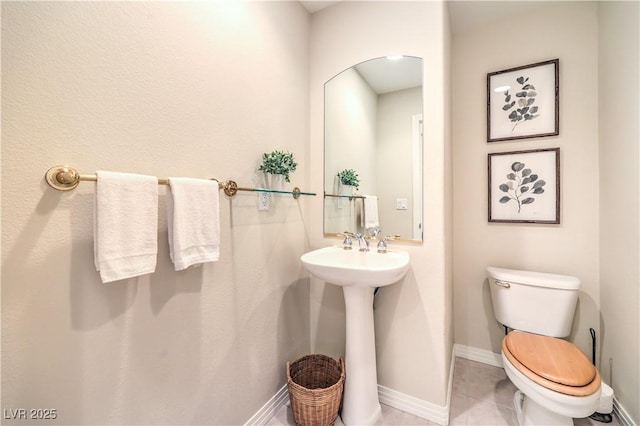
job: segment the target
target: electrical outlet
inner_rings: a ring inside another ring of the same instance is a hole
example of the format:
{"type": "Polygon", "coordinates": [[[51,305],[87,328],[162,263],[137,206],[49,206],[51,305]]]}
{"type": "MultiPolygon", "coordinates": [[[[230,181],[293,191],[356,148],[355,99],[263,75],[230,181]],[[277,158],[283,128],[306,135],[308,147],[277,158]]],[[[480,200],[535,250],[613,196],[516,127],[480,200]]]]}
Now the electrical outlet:
{"type": "Polygon", "coordinates": [[[258,210],[261,211],[268,211],[269,209],[269,196],[267,193],[261,192],[259,193],[258,194],[258,210]]]}

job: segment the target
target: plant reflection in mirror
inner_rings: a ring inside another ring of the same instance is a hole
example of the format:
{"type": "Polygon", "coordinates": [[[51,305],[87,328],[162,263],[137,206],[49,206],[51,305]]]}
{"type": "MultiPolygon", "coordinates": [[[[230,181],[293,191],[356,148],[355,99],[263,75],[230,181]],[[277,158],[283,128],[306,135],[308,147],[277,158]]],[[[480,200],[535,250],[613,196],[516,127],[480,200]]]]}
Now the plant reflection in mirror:
{"type": "Polygon", "coordinates": [[[508,182],[500,185],[499,189],[507,194],[498,201],[503,204],[510,202],[512,200],[516,202],[518,206],[518,213],[520,213],[522,206],[533,203],[536,199],[530,196],[534,194],[538,195],[544,193],[543,186],[547,183],[538,177],[538,175],[532,173],[531,169],[525,167],[524,163],[515,161],[511,166],[512,172],[506,175],[508,182]]]}

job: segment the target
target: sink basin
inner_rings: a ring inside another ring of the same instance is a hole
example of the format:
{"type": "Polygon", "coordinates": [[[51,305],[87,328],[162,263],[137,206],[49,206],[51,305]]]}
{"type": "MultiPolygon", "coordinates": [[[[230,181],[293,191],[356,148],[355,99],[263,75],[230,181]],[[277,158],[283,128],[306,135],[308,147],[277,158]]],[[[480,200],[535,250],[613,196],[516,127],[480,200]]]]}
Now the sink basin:
{"type": "Polygon", "coordinates": [[[398,282],[406,273],[409,267],[409,254],[401,251],[389,251],[383,254],[375,251],[361,252],[356,249],[345,250],[340,246],[333,246],[319,249],[309,252],[301,256],[301,260],[307,270],[314,276],[327,282],[341,286],[352,286],[377,287],[386,286],[398,282]]]}
{"type": "Polygon", "coordinates": [[[410,265],[409,253],[400,251],[388,251],[383,254],[375,251],[361,252],[356,249],[344,250],[340,245],[311,251],[301,256],[301,261],[310,274],[326,282],[342,287],[345,301],[346,321],[346,338],[345,351],[346,377],[344,385],[343,401],[341,419],[346,426],[374,425],[382,415],[378,395],[374,320],[373,309],[374,287],[386,286],[399,282],[407,272],[410,265]]]}

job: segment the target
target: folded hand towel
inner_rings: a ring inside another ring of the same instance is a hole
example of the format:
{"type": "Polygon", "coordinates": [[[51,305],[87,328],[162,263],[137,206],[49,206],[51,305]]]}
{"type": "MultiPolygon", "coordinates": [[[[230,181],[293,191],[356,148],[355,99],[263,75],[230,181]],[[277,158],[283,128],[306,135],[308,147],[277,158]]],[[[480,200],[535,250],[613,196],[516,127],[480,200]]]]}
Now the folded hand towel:
{"type": "Polygon", "coordinates": [[[364,205],[364,197],[353,198],[353,201],[354,221],[359,227],[364,228],[365,224],[364,205]]]}
{"type": "Polygon", "coordinates": [[[158,201],[158,179],[154,176],[98,171],[96,189],[94,200],[94,259],[96,268],[99,272],[103,283],[124,279],[154,272],[156,267],[157,257],[158,201]]]}
{"type": "Polygon", "coordinates": [[[365,229],[379,227],[378,202],[377,197],[368,195],[364,195],[364,207],[365,229]]]}
{"type": "Polygon", "coordinates": [[[171,258],[177,271],[183,270],[194,265],[219,260],[220,227],[219,220],[219,192],[218,181],[212,180],[185,178],[169,178],[169,189],[167,193],[167,208],[168,234],[171,258]]]}

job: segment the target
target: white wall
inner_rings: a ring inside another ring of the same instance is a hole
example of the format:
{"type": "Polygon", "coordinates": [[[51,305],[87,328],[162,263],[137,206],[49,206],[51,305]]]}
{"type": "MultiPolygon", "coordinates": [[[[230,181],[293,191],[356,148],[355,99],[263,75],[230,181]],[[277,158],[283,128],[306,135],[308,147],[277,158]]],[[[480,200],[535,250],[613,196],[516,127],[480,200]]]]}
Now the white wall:
{"type": "Polygon", "coordinates": [[[92,261],[92,209],[94,184],[85,182],[67,194],[49,188],[42,178],[48,167],[65,162],[88,174],[100,169],[165,176],[216,177],[252,187],[261,152],[276,149],[292,150],[300,164],[291,181],[307,190],[309,110],[308,49],[309,15],[297,2],[231,2],[151,3],[121,2],[2,2],[2,409],[55,408],[58,418],[48,424],[239,424],[249,419],[285,382],[285,361],[309,352],[308,282],[297,258],[307,247],[305,207],[310,198],[280,197],[269,212],[258,212],[255,195],[245,193],[221,200],[221,260],[176,274],[168,257],[164,203],[166,188],[160,187],[159,252],[156,274],[102,285],[92,261]]]}
{"type": "Polygon", "coordinates": [[[638,2],[599,2],[598,9],[599,45],[598,56],[599,77],[600,203],[600,255],[601,349],[599,365],[604,380],[613,387],[617,398],[636,424],[640,423],[640,320],[639,316],[640,296],[640,162],[639,102],[640,94],[639,40],[640,12],[638,2]]]}
{"type": "Polygon", "coordinates": [[[574,328],[570,337],[585,354],[591,355],[590,326],[599,331],[600,319],[599,305],[598,118],[597,6],[595,2],[549,2],[520,16],[516,16],[454,36],[452,49],[454,208],[454,326],[456,343],[499,353],[503,330],[494,318],[488,288],[485,267],[492,266],[548,272],[577,276],[582,283],[574,328]],[[487,73],[556,58],[560,59],[560,136],[494,143],[486,143],[486,79],[487,73]],[[487,153],[560,147],[561,211],[561,225],[512,224],[487,223],[487,153]]]}
{"type": "MultiPolygon", "coordinates": [[[[439,406],[446,406],[446,394],[452,342],[447,325],[450,321],[451,307],[447,293],[450,283],[447,279],[446,223],[445,212],[450,208],[446,205],[447,179],[446,149],[447,143],[445,125],[448,115],[445,108],[447,100],[447,31],[444,4],[437,2],[389,2],[366,1],[341,3],[313,14],[311,29],[311,74],[310,83],[311,105],[311,139],[310,154],[313,159],[310,170],[313,190],[322,194],[323,164],[319,160],[323,154],[323,83],[344,69],[365,60],[390,54],[403,54],[424,58],[424,98],[429,100],[425,105],[425,190],[425,239],[423,244],[399,246],[411,254],[412,268],[402,283],[384,288],[377,297],[375,314],[379,384],[439,406]]],[[[338,355],[344,353],[344,304],[341,288],[311,278],[311,327],[312,351],[338,355]]],[[[317,198],[310,202],[311,229],[310,234],[312,249],[340,242],[324,239],[322,235],[322,200],[317,198]]]]}

